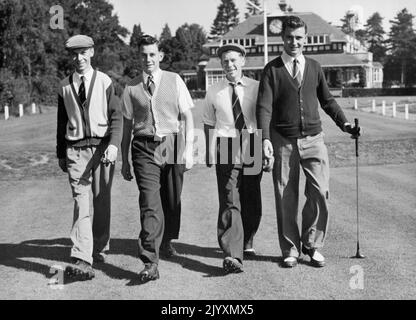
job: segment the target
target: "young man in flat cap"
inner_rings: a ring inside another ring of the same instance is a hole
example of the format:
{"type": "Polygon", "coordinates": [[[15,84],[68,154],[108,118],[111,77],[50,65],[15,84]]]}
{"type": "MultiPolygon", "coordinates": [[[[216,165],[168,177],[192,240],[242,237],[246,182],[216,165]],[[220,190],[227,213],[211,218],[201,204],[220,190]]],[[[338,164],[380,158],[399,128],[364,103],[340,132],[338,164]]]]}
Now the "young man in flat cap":
{"type": "Polygon", "coordinates": [[[178,74],[161,70],[160,63],[163,58],[163,52],[159,51],[158,40],[145,34],[139,41],[140,58],[143,68],[143,73],[126,86],[123,96],[122,111],[124,119],[122,145],[122,176],[129,181],[133,179],[129,162],[129,150],[131,145],[133,169],[139,191],[139,198],[141,229],[139,237],[139,257],[144,264],[144,268],[139,274],[139,280],[145,282],[159,278],[158,264],[161,251],[171,256],[173,249],[170,240],[178,237],[183,173],[193,167],[193,119],[191,110],[193,102],[185,84],[178,74]],[[180,130],[182,124],[184,125],[184,136],[180,130]]]}
{"type": "Polygon", "coordinates": [[[211,142],[215,143],[214,159],[207,157],[207,164],[209,168],[215,161],[218,188],[219,204],[219,214],[217,228],[217,233],[219,244],[225,255],[223,266],[226,272],[231,273],[243,272],[243,255],[254,255],[253,238],[259,226],[262,210],[260,183],[262,175],[261,160],[261,140],[255,141],[257,128],[255,111],[258,88],[258,81],[243,76],[242,69],[245,63],[245,48],[237,44],[228,44],[219,48],[218,53],[226,79],[214,84],[208,89],[205,100],[203,121],[207,144],[207,155],[212,154],[211,142]],[[247,170],[245,161],[246,157],[238,159],[234,157],[240,153],[245,155],[252,154],[254,158],[254,168],[247,170]],[[256,141],[259,148],[256,162],[255,145],[256,141]]]}
{"type": "Polygon", "coordinates": [[[58,96],[57,145],[56,149],[60,168],[68,174],[74,202],[74,216],[72,228],[70,235],[72,243],[71,256],[73,263],[67,266],[65,271],[66,275],[83,280],[94,278],[93,262],[104,262],[104,252],[109,249],[110,229],[111,197],[111,189],[117,152],[121,140],[122,126],[122,117],[120,109],[120,102],[115,94],[112,80],[105,74],[92,68],[91,59],[94,55],[94,42],[90,37],[83,35],[76,35],[66,40],[65,47],[69,51],[75,70],[70,76],[61,81],[58,96]],[[93,212],[90,211],[90,192],[91,188],[93,196],[93,212]]]}

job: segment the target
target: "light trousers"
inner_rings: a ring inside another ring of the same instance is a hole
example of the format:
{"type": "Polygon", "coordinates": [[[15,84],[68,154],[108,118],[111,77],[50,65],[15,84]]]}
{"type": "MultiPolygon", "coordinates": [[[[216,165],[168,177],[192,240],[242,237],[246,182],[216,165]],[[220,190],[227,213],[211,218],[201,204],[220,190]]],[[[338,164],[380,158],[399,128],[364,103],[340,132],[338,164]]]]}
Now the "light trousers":
{"type": "Polygon", "coordinates": [[[115,164],[105,164],[101,163],[101,158],[107,146],[106,142],[98,146],[82,147],[67,147],[67,165],[69,180],[71,186],[74,202],[73,223],[70,235],[72,242],[71,257],[81,259],[91,264],[93,261],[92,255],[101,253],[109,249],[110,231],[111,199],[111,189],[114,173],[115,164]],[[92,189],[93,200],[93,211],[90,210],[90,193],[92,189]]]}
{"type": "Polygon", "coordinates": [[[327,149],[324,143],[324,132],[315,135],[302,138],[285,138],[272,128],[271,137],[274,150],[275,160],[273,171],[273,179],[275,191],[276,207],[279,237],[279,242],[283,257],[293,256],[299,257],[301,243],[308,248],[319,248],[323,246],[327,230],[328,218],[327,200],[329,193],[329,166],[327,149]],[[300,168],[302,168],[306,179],[305,192],[306,200],[302,212],[302,230],[299,232],[298,221],[299,191],[299,180],[300,168]]]}

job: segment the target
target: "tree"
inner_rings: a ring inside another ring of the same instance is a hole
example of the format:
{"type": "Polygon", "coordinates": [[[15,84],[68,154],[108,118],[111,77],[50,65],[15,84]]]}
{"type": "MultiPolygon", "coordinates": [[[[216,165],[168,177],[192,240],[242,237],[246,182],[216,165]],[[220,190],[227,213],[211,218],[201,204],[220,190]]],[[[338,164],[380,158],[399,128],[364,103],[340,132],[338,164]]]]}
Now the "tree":
{"type": "Polygon", "coordinates": [[[341,29],[341,31],[348,35],[353,35],[354,33],[355,18],[355,14],[351,12],[348,11],[341,20],[342,24],[341,29]]]}
{"type": "Polygon", "coordinates": [[[382,26],[382,21],[383,19],[378,12],[376,12],[369,17],[365,25],[366,37],[366,41],[369,47],[368,46],[369,51],[373,53],[373,60],[383,62],[386,54],[385,40],[384,39],[385,32],[382,26]]]}
{"type": "Polygon", "coordinates": [[[207,40],[206,34],[201,25],[195,24],[188,25],[190,24],[185,23],[177,29],[174,37],[161,41],[161,47],[165,54],[165,58],[163,62],[162,67],[168,70],[179,72],[180,70],[187,69],[196,69],[200,57],[207,51],[203,47],[207,40]]]}
{"type": "Polygon", "coordinates": [[[160,37],[159,41],[162,42],[166,40],[168,40],[172,38],[171,30],[170,29],[167,23],[166,23],[164,27],[160,36],[160,37]]]}
{"type": "Polygon", "coordinates": [[[216,17],[211,28],[211,35],[216,36],[221,36],[225,34],[236,26],[239,22],[238,16],[239,12],[233,0],[221,0],[221,4],[218,6],[217,13],[216,17]]]}
{"type": "MultiPolygon", "coordinates": [[[[389,49],[391,53],[389,59],[390,65],[396,65],[396,69],[398,69],[400,73],[400,82],[406,86],[411,85],[411,78],[407,77],[415,73],[414,66],[416,62],[416,58],[415,54],[416,48],[416,35],[413,26],[413,20],[414,16],[408,12],[406,8],[397,13],[397,15],[394,20],[390,20],[391,28],[389,35],[389,49]]],[[[395,68],[390,66],[392,70],[395,68]]]]}
{"type": "Polygon", "coordinates": [[[130,39],[129,46],[133,48],[138,49],[139,46],[139,42],[140,38],[143,34],[142,29],[141,31],[141,27],[140,23],[139,25],[134,24],[132,32],[130,39]]]}
{"type": "MultiPolygon", "coordinates": [[[[260,14],[260,11],[256,8],[251,5],[252,4],[247,3],[247,12],[245,14],[245,19],[249,18],[251,16],[260,14]]],[[[250,1],[258,7],[260,7],[259,0],[252,0],[250,1]]]]}

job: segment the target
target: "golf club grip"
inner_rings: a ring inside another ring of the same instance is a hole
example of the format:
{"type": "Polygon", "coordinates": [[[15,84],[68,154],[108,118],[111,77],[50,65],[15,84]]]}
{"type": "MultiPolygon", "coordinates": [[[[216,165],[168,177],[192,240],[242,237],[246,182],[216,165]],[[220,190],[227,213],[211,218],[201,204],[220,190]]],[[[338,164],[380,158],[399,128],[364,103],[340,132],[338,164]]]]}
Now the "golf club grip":
{"type": "MultiPolygon", "coordinates": [[[[358,157],[359,156],[358,151],[358,137],[356,137],[355,141],[355,145],[356,157],[358,157]]],[[[357,118],[354,119],[355,128],[358,128],[359,126],[359,119],[357,118]]]]}

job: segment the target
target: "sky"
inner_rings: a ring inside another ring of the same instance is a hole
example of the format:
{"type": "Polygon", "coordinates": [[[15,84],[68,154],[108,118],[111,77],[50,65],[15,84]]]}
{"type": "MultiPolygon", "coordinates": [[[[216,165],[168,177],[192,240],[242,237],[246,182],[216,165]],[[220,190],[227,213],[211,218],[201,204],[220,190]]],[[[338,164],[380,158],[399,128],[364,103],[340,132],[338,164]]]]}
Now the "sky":
{"type": "MultiPolygon", "coordinates": [[[[217,12],[217,8],[221,2],[220,0],[108,0],[113,4],[115,13],[117,14],[121,25],[132,31],[133,24],[140,24],[143,32],[159,37],[165,24],[168,24],[173,35],[176,29],[185,23],[191,24],[196,23],[201,25],[207,33],[209,33],[217,12]]],[[[390,30],[390,25],[388,21],[394,19],[398,12],[405,8],[416,17],[416,0],[286,0],[286,3],[292,7],[294,11],[303,12],[313,12],[319,15],[327,21],[335,25],[341,25],[340,20],[350,8],[357,5],[362,7],[364,22],[375,12],[379,12],[384,19],[383,24],[384,30],[388,33],[390,30]]],[[[233,0],[240,12],[240,22],[244,20],[247,4],[246,0],[233,0]]],[[[279,0],[265,0],[268,11],[278,7],[279,0]]],[[[414,24],[416,28],[416,19],[414,19],[414,24]]],[[[258,1],[262,4],[263,0],[258,1]]]]}

